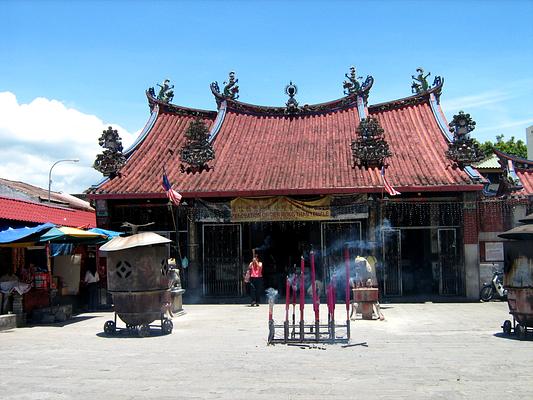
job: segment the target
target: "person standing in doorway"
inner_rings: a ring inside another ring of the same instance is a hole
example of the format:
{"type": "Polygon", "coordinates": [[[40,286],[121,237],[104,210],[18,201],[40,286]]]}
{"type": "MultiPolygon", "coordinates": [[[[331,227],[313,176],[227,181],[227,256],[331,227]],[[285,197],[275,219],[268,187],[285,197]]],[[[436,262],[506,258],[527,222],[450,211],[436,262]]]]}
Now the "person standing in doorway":
{"type": "Polygon", "coordinates": [[[90,265],[86,272],[85,276],[84,281],[87,286],[88,294],[89,297],[88,302],[88,307],[89,311],[96,311],[98,304],[98,289],[99,275],[96,268],[96,265],[90,265]]]}
{"type": "Polygon", "coordinates": [[[258,254],[254,251],[253,258],[250,263],[248,268],[250,272],[250,286],[251,306],[259,306],[261,295],[263,288],[263,265],[260,259],[258,254]]]}

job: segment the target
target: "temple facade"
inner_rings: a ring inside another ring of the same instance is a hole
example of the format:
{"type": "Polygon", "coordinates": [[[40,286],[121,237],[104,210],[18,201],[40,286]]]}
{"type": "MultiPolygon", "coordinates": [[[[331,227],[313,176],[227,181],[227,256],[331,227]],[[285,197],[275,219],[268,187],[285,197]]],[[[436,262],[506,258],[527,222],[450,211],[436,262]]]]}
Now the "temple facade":
{"type": "Polygon", "coordinates": [[[233,73],[222,90],[216,82],[210,84],[217,110],[199,110],[172,104],[172,88],[166,80],[157,94],[152,88],[146,92],[151,115],[142,132],[113,173],[90,190],[100,227],[118,231],[123,222],[138,224],[156,222],[149,228],[174,240],[168,255],[182,260],[187,289],[208,297],[242,296],[244,292],[242,273],[256,250],[264,260],[265,285],[281,289],[285,276],[313,251],[318,265],[318,279],[331,279],[344,263],[343,255],[347,250],[352,260],[358,255],[374,255],[378,261],[378,278],[382,296],[388,298],[447,299],[451,298],[478,299],[480,283],[480,210],[485,179],[470,165],[480,159],[468,135],[475,125],[468,114],[460,113],[448,125],[439,103],[444,81],[438,76],[431,86],[420,68],[413,82],[411,96],[379,104],[369,104],[368,100],[374,79],[369,75],[362,83],[352,69],[346,76],[344,96],[337,100],[311,105],[298,104],[298,87],[291,82],[285,89],[289,101],[282,107],[260,106],[237,101],[239,89],[233,73]],[[170,204],[162,184],[162,174],[183,197],[180,206],[170,204]]]}

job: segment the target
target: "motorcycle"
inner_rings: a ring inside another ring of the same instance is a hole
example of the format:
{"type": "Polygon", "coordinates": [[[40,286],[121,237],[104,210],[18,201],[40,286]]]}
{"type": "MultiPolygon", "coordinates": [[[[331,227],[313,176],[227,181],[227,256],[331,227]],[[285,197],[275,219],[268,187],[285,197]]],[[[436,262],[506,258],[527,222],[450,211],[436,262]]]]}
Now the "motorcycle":
{"type": "Polygon", "coordinates": [[[485,283],[482,288],[480,292],[480,297],[481,301],[486,302],[491,300],[495,297],[498,297],[504,300],[507,296],[507,289],[504,289],[503,284],[503,273],[501,272],[495,271],[492,278],[491,283],[485,283]]]}

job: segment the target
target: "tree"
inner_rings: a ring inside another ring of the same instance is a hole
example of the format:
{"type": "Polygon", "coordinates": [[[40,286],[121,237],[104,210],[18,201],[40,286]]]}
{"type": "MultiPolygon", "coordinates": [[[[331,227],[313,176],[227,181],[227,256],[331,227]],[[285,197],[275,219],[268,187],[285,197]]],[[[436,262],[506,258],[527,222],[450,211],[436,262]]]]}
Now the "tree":
{"type": "Polygon", "coordinates": [[[477,142],[480,148],[487,158],[493,153],[494,149],[501,151],[507,154],[512,155],[523,158],[527,158],[527,147],[523,140],[519,140],[515,141],[515,137],[513,136],[508,140],[504,142],[504,135],[496,135],[496,144],[490,141],[486,141],[482,143],[477,142]]]}

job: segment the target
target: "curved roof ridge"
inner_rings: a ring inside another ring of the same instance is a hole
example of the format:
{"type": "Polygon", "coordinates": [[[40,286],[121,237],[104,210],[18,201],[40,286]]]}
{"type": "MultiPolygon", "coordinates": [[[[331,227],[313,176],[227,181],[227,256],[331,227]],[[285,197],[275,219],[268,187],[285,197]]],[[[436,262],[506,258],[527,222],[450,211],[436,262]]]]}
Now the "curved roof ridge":
{"type": "Polygon", "coordinates": [[[153,97],[147,89],[146,94],[151,110],[157,105],[160,112],[167,112],[177,114],[198,116],[199,117],[214,117],[217,115],[217,111],[213,110],[208,110],[192,108],[163,102],[153,97]]]}
{"type": "Polygon", "coordinates": [[[413,95],[395,100],[380,103],[368,106],[370,112],[374,112],[387,111],[393,109],[405,107],[420,104],[425,102],[429,102],[432,93],[435,97],[438,104],[443,85],[445,79],[441,78],[440,82],[433,87],[422,93],[418,93],[413,95]]]}
{"type": "Polygon", "coordinates": [[[493,148],[493,152],[499,157],[523,164],[533,166],[533,160],[529,160],[524,158],[509,154],[493,148]]]}
{"type": "Polygon", "coordinates": [[[311,105],[305,104],[299,108],[299,112],[293,114],[289,114],[286,112],[287,108],[283,106],[269,106],[257,105],[224,98],[227,103],[227,108],[233,111],[249,114],[274,115],[287,116],[297,116],[315,114],[320,114],[339,111],[353,107],[357,105],[357,95],[355,94],[331,101],[311,105]]]}
{"type": "Polygon", "coordinates": [[[210,86],[212,93],[215,97],[218,108],[224,100],[229,110],[247,114],[260,115],[290,116],[294,117],[329,113],[343,110],[358,106],[358,97],[363,98],[366,106],[366,100],[374,81],[373,77],[368,76],[360,91],[348,95],[337,99],[326,102],[313,104],[305,104],[297,108],[297,112],[291,113],[287,113],[287,106],[266,106],[247,103],[235,100],[223,95],[220,91],[216,82],[213,82],[210,86]]]}

